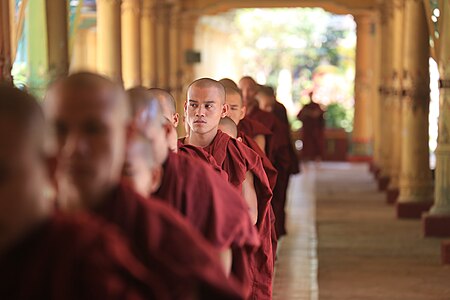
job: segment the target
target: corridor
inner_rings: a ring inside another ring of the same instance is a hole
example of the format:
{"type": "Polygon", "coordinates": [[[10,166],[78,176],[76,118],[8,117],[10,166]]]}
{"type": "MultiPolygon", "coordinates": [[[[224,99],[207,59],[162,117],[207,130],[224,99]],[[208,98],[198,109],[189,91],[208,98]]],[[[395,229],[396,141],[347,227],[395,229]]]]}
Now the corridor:
{"type": "Polygon", "coordinates": [[[450,299],[450,267],[443,267],[440,262],[440,239],[421,238],[421,222],[417,220],[396,220],[394,207],[385,204],[385,194],[377,191],[375,183],[365,164],[334,163],[322,163],[318,166],[307,165],[302,174],[292,178],[289,193],[289,235],[282,240],[278,255],[274,287],[274,299],[324,299],[408,299],[417,300],[450,299]]]}

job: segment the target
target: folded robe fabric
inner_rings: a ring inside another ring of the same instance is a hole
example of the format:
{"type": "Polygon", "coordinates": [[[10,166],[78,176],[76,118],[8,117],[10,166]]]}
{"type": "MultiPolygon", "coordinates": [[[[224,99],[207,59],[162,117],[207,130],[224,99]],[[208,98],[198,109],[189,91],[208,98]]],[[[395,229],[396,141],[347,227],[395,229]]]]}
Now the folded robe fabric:
{"type": "Polygon", "coordinates": [[[228,174],[230,183],[240,190],[242,190],[242,185],[246,177],[246,172],[252,172],[258,201],[258,219],[256,225],[258,229],[261,241],[261,246],[249,259],[253,275],[253,285],[252,292],[249,299],[271,299],[272,291],[272,284],[274,263],[273,258],[271,233],[272,235],[272,222],[270,205],[272,193],[268,179],[263,167],[261,159],[258,154],[241,142],[218,130],[217,134],[211,144],[203,149],[214,157],[216,161],[228,174]]]}
{"type": "Polygon", "coordinates": [[[95,214],[118,226],[129,240],[135,251],[138,258],[151,270],[156,270],[165,281],[171,285],[171,299],[196,299],[194,295],[202,299],[240,299],[245,293],[241,286],[227,280],[218,258],[218,253],[204,239],[181,215],[168,205],[152,198],[143,198],[125,184],[121,183],[100,206],[95,209],[95,214]]]}
{"type": "Polygon", "coordinates": [[[168,287],[163,284],[156,273],[151,273],[131,254],[126,241],[118,232],[114,226],[100,222],[85,214],[77,214],[77,216],[66,216],[59,213],[52,216],[30,232],[21,240],[0,256],[0,299],[11,299],[20,300],[37,299],[41,300],[120,299],[132,300],[145,299],[170,299],[168,293],[168,287]]]}

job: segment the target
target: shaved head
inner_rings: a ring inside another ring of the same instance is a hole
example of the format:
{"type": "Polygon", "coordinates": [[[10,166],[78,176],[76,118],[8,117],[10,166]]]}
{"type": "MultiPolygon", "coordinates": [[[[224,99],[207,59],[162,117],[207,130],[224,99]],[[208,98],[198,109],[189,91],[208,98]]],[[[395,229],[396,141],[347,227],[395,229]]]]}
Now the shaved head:
{"type": "Polygon", "coordinates": [[[218,81],[226,88],[230,88],[234,89],[239,90],[239,88],[237,84],[232,80],[228,78],[224,78],[218,81]]]}
{"type": "Polygon", "coordinates": [[[151,96],[159,101],[165,115],[171,115],[175,113],[176,113],[176,102],[172,95],[168,92],[165,90],[157,88],[150,88],[149,91],[151,96]]]}
{"type": "Polygon", "coordinates": [[[239,87],[241,90],[243,95],[244,105],[250,105],[254,103],[255,99],[255,97],[260,87],[259,86],[253,78],[249,76],[245,76],[240,79],[239,83],[239,87]]]}
{"type": "Polygon", "coordinates": [[[189,85],[188,90],[188,95],[193,88],[202,89],[214,90],[217,94],[218,99],[219,99],[221,104],[224,104],[225,102],[226,95],[225,91],[225,87],[219,82],[213,79],[209,78],[202,78],[196,80],[189,85]]]}
{"type": "Polygon", "coordinates": [[[237,138],[238,134],[238,131],[236,123],[229,117],[225,117],[221,119],[219,125],[219,129],[233,138],[237,138]]]}

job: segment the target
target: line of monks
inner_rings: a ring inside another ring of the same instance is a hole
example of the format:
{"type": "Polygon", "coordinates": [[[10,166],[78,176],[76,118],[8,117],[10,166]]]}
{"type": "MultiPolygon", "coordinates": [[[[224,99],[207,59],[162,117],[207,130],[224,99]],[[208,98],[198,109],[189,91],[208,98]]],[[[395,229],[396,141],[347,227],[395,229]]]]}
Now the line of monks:
{"type": "Polygon", "coordinates": [[[0,299],[268,299],[272,299],[272,284],[278,239],[286,233],[284,209],[289,176],[299,172],[299,164],[291,143],[285,107],[275,100],[273,89],[259,86],[251,77],[243,77],[237,86],[232,80],[198,79],[189,85],[184,110],[184,120],[188,135],[178,139],[176,128],[180,120],[174,98],[164,89],[138,87],[125,91],[117,84],[99,75],[91,73],[77,73],[59,79],[50,85],[42,105],[30,95],[11,86],[0,85],[0,299]]]}

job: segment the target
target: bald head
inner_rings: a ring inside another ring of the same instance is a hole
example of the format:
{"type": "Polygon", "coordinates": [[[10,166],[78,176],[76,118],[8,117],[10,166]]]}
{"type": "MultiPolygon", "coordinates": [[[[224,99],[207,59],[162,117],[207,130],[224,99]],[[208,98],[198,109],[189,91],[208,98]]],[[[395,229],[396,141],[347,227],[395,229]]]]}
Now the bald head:
{"type": "Polygon", "coordinates": [[[194,88],[195,89],[207,90],[215,94],[215,97],[219,100],[221,104],[224,104],[226,95],[224,86],[219,82],[213,79],[209,78],[202,78],[196,80],[189,85],[188,90],[188,96],[194,88]]]}
{"type": "Polygon", "coordinates": [[[156,98],[152,96],[152,92],[143,87],[135,87],[126,91],[132,112],[132,116],[135,122],[140,126],[161,125],[165,123],[163,111],[162,107],[160,103],[156,98]]]}
{"type": "Polygon", "coordinates": [[[239,88],[237,84],[232,80],[228,78],[224,78],[218,81],[226,88],[230,88],[234,89],[239,90],[239,88]]]}
{"type": "Polygon", "coordinates": [[[174,98],[170,93],[165,90],[157,88],[150,88],[149,91],[151,97],[159,101],[162,111],[163,115],[171,122],[174,127],[178,126],[179,119],[179,115],[176,111],[176,102],[174,98]]]}
{"type": "Polygon", "coordinates": [[[219,125],[219,129],[233,138],[237,138],[238,134],[238,131],[236,123],[229,117],[225,117],[221,119],[219,125]]]}

